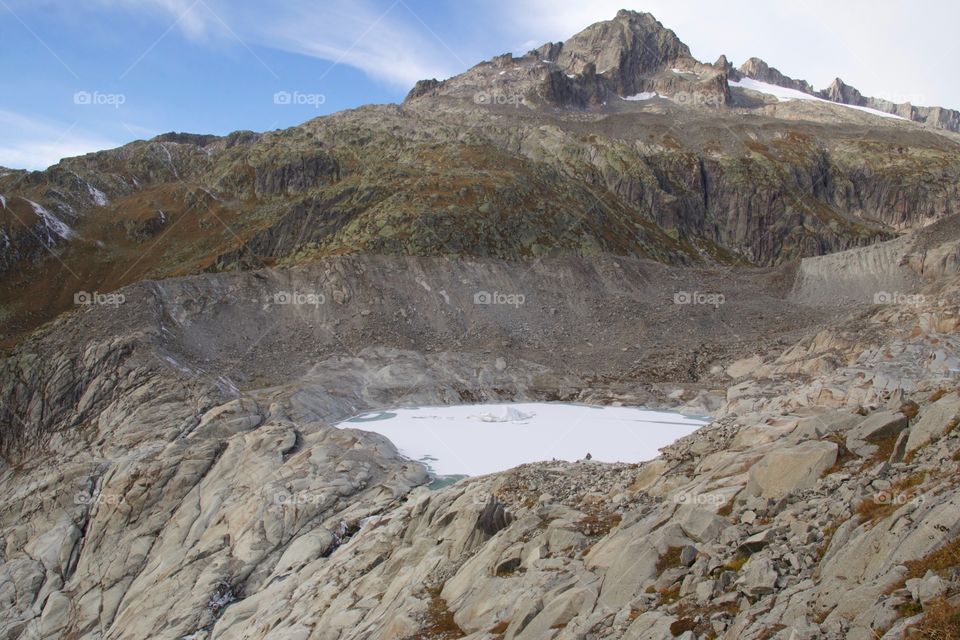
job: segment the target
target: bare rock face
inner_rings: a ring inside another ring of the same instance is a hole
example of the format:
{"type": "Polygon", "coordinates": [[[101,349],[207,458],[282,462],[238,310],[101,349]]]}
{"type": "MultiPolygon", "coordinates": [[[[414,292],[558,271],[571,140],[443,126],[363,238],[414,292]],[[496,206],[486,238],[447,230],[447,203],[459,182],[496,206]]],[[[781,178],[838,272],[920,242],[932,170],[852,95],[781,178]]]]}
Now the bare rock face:
{"type": "Polygon", "coordinates": [[[863,96],[859,91],[843,82],[840,78],[836,78],[829,87],[822,91],[821,95],[826,98],[835,102],[854,105],[860,105],[863,100],[863,96]]]}
{"type": "Polygon", "coordinates": [[[911,428],[906,445],[906,451],[910,452],[929,443],[935,439],[940,437],[949,431],[956,428],[960,422],[960,400],[954,397],[947,396],[930,405],[924,412],[920,414],[916,422],[911,428]]]}
{"type": "Polygon", "coordinates": [[[689,49],[671,30],[665,28],[650,14],[621,10],[613,20],[594,24],[562,43],[549,44],[537,50],[537,54],[555,63],[569,74],[580,74],[590,71],[597,72],[606,80],[613,91],[620,96],[632,95],[645,90],[647,78],[681,62],[693,62],[689,49]]]}
{"type": "Polygon", "coordinates": [[[759,81],[812,94],[814,93],[814,89],[809,83],[804,80],[797,80],[784,75],[777,69],[769,66],[766,62],[759,58],[753,57],[744,62],[739,68],[738,72],[740,76],[750,77],[759,81]]]}
{"type": "Polygon", "coordinates": [[[750,480],[746,489],[748,493],[768,498],[776,498],[814,486],[820,476],[836,462],[838,446],[833,442],[807,442],[790,447],[780,447],[770,452],[750,468],[750,480]]]}

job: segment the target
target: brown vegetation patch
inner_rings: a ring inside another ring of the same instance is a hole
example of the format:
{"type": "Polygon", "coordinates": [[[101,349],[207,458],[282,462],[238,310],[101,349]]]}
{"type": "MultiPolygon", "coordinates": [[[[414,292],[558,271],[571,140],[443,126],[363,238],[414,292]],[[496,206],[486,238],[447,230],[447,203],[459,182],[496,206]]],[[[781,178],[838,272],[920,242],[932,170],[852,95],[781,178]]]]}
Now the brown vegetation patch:
{"type": "Polygon", "coordinates": [[[856,512],[864,522],[875,522],[885,518],[916,497],[917,492],[915,488],[925,480],[925,473],[916,473],[893,484],[889,491],[881,492],[864,500],[857,508],[856,512]]]}
{"type": "Polygon", "coordinates": [[[416,634],[409,636],[403,640],[453,640],[464,637],[467,635],[456,623],[452,612],[448,609],[446,601],[441,597],[441,587],[434,587],[427,590],[430,597],[427,609],[424,615],[421,628],[416,634]]]}
{"type": "Polygon", "coordinates": [[[581,534],[591,537],[601,537],[606,535],[621,522],[622,517],[619,513],[599,512],[589,512],[572,527],[581,534]]]}
{"type": "Polygon", "coordinates": [[[667,570],[681,566],[681,556],[682,548],[677,546],[670,546],[658,559],[656,566],[656,575],[661,575],[667,570]]]}
{"type": "Polygon", "coordinates": [[[924,612],[924,616],[920,623],[909,630],[906,637],[912,639],[943,640],[960,640],[960,605],[951,603],[944,599],[938,599],[927,606],[924,612]]]}

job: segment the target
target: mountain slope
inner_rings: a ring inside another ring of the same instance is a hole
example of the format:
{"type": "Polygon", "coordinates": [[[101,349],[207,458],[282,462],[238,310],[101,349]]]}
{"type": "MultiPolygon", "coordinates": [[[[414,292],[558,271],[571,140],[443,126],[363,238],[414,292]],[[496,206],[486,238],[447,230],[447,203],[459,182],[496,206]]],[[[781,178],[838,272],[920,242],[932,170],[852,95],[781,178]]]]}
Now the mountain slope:
{"type": "Polygon", "coordinates": [[[470,256],[525,260],[551,254],[591,255],[601,253],[645,257],[673,264],[772,264],[875,242],[957,212],[960,138],[934,133],[911,123],[809,100],[780,101],[730,84],[749,72],[766,81],[809,89],[755,60],[736,73],[725,59],[712,65],[696,62],[679,38],[647,14],[620,12],[614,20],[593,25],[564,43],[548,44],[520,59],[504,55],[448,80],[419,83],[402,106],[364,107],[271,133],[238,132],[225,137],[173,134],[62,162],[43,172],[12,172],[0,177],[0,274],[0,299],[6,344],[72,306],[75,294],[111,291],[139,279],[278,264],[287,265],[345,253],[470,256]],[[29,285],[38,294],[26,300],[18,293],[29,285]]]}

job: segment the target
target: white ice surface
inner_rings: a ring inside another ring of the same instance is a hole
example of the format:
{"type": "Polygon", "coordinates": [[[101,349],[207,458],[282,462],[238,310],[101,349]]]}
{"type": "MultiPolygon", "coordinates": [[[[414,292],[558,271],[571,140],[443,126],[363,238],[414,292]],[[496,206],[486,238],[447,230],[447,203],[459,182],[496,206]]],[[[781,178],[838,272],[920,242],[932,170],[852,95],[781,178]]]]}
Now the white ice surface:
{"type": "Polygon", "coordinates": [[[653,98],[658,97],[659,94],[655,92],[642,92],[637,94],[623,98],[624,100],[631,101],[642,101],[649,100],[653,98]]]}
{"type": "Polygon", "coordinates": [[[96,206],[105,206],[109,204],[109,201],[106,195],[101,191],[88,183],[87,185],[90,196],[96,206]]]}
{"type": "Polygon", "coordinates": [[[557,459],[571,461],[582,459],[590,452],[592,459],[607,462],[638,462],[656,457],[659,449],[690,433],[705,424],[704,420],[673,413],[626,407],[601,407],[556,403],[520,403],[505,405],[467,405],[411,408],[365,414],[341,423],[336,426],[376,432],[386,436],[405,457],[423,462],[437,475],[481,475],[509,469],[524,463],[557,459]]]}
{"type": "Polygon", "coordinates": [[[744,77],[741,81],[727,81],[730,86],[756,91],[776,97],[778,101],[805,100],[819,102],[858,110],[882,117],[906,120],[902,117],[871,108],[834,102],[797,90],[791,89],[768,83],[758,81],[751,78],[744,77]]]}

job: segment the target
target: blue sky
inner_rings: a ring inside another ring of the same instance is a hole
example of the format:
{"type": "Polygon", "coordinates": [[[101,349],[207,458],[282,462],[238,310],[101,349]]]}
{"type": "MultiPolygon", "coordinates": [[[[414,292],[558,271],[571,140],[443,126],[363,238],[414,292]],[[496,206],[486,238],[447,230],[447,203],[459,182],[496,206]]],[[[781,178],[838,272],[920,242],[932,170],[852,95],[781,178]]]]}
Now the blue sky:
{"type": "Polygon", "coordinates": [[[671,0],[621,1],[500,0],[448,2],[409,0],[0,0],[0,73],[6,85],[0,105],[0,166],[41,169],[62,157],[110,147],[171,130],[222,134],[239,129],[266,130],[294,125],[316,116],[364,104],[400,101],[417,78],[450,76],[481,60],[506,51],[520,53],[545,41],[563,39],[594,21],[611,18],[620,7],[650,11],[690,46],[695,56],[710,61],[725,52],[736,64],[755,54],[787,73],[825,87],[837,74],[868,94],[960,108],[960,84],[955,66],[960,46],[952,31],[960,21],[960,3],[944,0],[926,4],[923,12],[900,0],[782,3],[735,0],[706,3],[671,0]]]}

